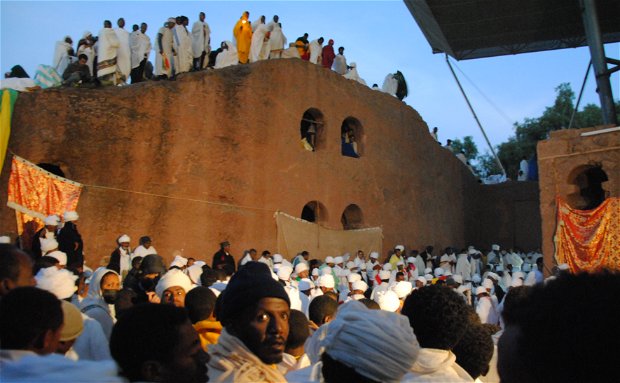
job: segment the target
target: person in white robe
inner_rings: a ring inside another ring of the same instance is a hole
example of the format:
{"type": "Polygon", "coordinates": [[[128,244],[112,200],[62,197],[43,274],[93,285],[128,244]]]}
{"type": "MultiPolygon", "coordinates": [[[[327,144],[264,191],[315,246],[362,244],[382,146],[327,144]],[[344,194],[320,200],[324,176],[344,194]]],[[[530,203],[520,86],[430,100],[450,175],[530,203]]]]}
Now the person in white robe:
{"type": "Polygon", "coordinates": [[[52,65],[61,76],[67,67],[71,62],[72,39],[68,36],[65,36],[64,40],[56,43],[52,65]]]}
{"type": "Polygon", "coordinates": [[[270,32],[269,43],[269,58],[272,59],[277,58],[281,58],[284,48],[287,43],[287,39],[282,30],[281,23],[279,23],[279,18],[276,14],[273,19],[267,26],[270,32]]]}
{"type": "Polygon", "coordinates": [[[156,57],[155,74],[158,76],[162,77],[164,76],[169,77],[172,75],[173,47],[173,40],[172,29],[175,24],[173,18],[169,18],[159,30],[155,42],[156,57]],[[166,58],[170,65],[165,68],[164,62],[166,58]]]}
{"type": "Polygon", "coordinates": [[[347,72],[347,67],[348,69],[346,58],[344,55],[344,47],[339,47],[338,49],[338,53],[336,56],[332,67],[335,72],[341,75],[345,75],[347,72]]]}
{"type": "Polygon", "coordinates": [[[281,56],[279,57],[285,59],[294,58],[300,58],[299,52],[297,48],[294,43],[290,43],[288,48],[283,50],[281,56]]]}
{"type": "Polygon", "coordinates": [[[350,70],[343,76],[346,78],[357,82],[363,85],[366,85],[366,83],[359,75],[357,69],[356,63],[352,62],[350,65],[350,70]]]}
{"type": "Polygon", "coordinates": [[[486,288],[482,286],[476,288],[477,302],[475,310],[483,324],[490,324],[497,325],[499,322],[499,316],[497,310],[497,305],[490,296],[486,288]]]}
{"type": "Polygon", "coordinates": [[[104,23],[104,28],[99,32],[97,46],[98,46],[97,53],[98,58],[97,67],[97,77],[103,81],[108,81],[115,85],[120,81],[117,75],[117,51],[120,45],[117,35],[113,29],[110,21],[106,20],[104,23]]]}
{"type": "Polygon", "coordinates": [[[193,59],[192,43],[190,34],[185,25],[188,23],[187,18],[181,17],[181,18],[173,30],[173,46],[176,53],[175,58],[175,75],[178,74],[188,72],[191,70],[193,59]]]}
{"type": "Polygon", "coordinates": [[[518,181],[527,181],[528,177],[528,173],[529,169],[527,160],[525,156],[521,159],[519,166],[518,179],[518,181]]]}
{"type": "Polygon", "coordinates": [[[469,260],[469,255],[465,253],[458,254],[455,273],[461,275],[465,281],[471,281],[471,264],[469,260]]]}
{"type": "Polygon", "coordinates": [[[267,18],[263,15],[258,18],[258,19],[251,23],[252,30],[253,34],[261,24],[265,24],[266,19],[267,18]]]}
{"type": "Polygon", "coordinates": [[[255,62],[260,60],[264,60],[268,57],[269,51],[269,40],[267,34],[269,31],[267,26],[263,23],[259,22],[254,29],[251,42],[249,58],[250,62],[255,62]]]}
{"type": "Polygon", "coordinates": [[[129,78],[131,70],[131,51],[129,37],[129,32],[124,29],[125,24],[125,20],[123,18],[119,18],[117,22],[118,27],[113,31],[116,33],[119,43],[117,50],[117,64],[119,72],[121,73],[123,78],[122,81],[126,82],[129,78]]]}
{"type": "Polygon", "coordinates": [[[309,45],[310,57],[309,61],[314,64],[321,65],[322,65],[322,57],[321,59],[322,51],[322,45],[324,41],[324,40],[323,36],[318,39],[312,40],[309,45]]]}
{"type": "MultiPolygon", "coordinates": [[[[216,69],[218,69],[238,64],[239,60],[238,59],[238,55],[236,47],[231,41],[226,41],[222,43],[222,52],[217,55],[216,60],[214,67],[216,69]]],[[[274,263],[274,272],[277,266],[274,263]]],[[[274,258],[275,261],[275,255],[274,258]]]]}
{"type": "Polygon", "coordinates": [[[396,97],[396,94],[398,86],[398,81],[394,78],[393,74],[389,74],[385,77],[381,90],[384,92],[396,97]]]}
{"type": "Polygon", "coordinates": [[[151,42],[149,37],[145,33],[147,29],[147,24],[142,22],[140,29],[132,32],[130,35],[131,63],[131,78],[133,83],[142,81],[144,74],[144,68],[151,50],[151,42]]]}
{"type": "Polygon", "coordinates": [[[198,70],[206,68],[208,64],[208,56],[211,51],[210,42],[210,35],[211,33],[209,25],[205,21],[205,12],[200,12],[198,20],[192,25],[192,36],[193,66],[195,70],[198,70]]]}

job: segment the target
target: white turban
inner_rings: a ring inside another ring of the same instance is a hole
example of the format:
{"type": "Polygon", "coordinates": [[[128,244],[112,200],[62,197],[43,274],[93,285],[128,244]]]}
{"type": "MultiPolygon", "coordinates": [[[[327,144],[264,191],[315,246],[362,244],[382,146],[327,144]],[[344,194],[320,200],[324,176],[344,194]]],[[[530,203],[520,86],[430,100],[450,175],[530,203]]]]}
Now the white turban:
{"type": "Polygon", "coordinates": [[[304,271],[308,271],[309,270],[308,266],[305,262],[301,262],[295,266],[295,273],[298,274],[304,271]]]}
{"type": "Polygon", "coordinates": [[[427,281],[432,281],[434,277],[433,276],[432,274],[425,274],[424,277],[427,281]]]}
{"type": "Polygon", "coordinates": [[[477,284],[481,282],[481,278],[479,274],[474,274],[472,277],[472,282],[477,284]]]}
{"type": "Polygon", "coordinates": [[[44,223],[47,226],[57,226],[60,222],[60,218],[56,215],[50,215],[45,218],[44,223]]]}
{"type": "Polygon", "coordinates": [[[477,253],[477,250],[476,250],[472,248],[473,249],[469,249],[467,253],[470,255],[473,255],[477,253]]]}
{"type": "Polygon", "coordinates": [[[379,278],[382,280],[386,280],[390,279],[391,275],[391,272],[387,270],[381,270],[379,273],[379,278]]]}
{"type": "Polygon", "coordinates": [[[332,268],[328,266],[326,266],[321,269],[320,268],[321,275],[331,275],[332,271],[332,268]]]}
{"type": "Polygon", "coordinates": [[[55,238],[40,238],[41,247],[41,251],[43,255],[46,255],[46,253],[52,250],[57,249],[59,245],[55,238]]]}
{"type": "Polygon", "coordinates": [[[401,251],[401,252],[404,251],[404,246],[402,245],[399,245],[395,246],[395,249],[401,251]]]}
{"type": "Polygon", "coordinates": [[[301,291],[306,291],[311,289],[314,288],[314,284],[313,283],[310,279],[304,278],[302,278],[298,283],[298,289],[301,291]]]}
{"type": "Polygon", "coordinates": [[[444,271],[443,268],[437,267],[439,268],[435,268],[434,273],[435,276],[437,277],[442,276],[444,275],[444,271]]]}
{"type": "Polygon", "coordinates": [[[518,278],[525,279],[525,274],[523,272],[519,271],[515,272],[514,272],[512,276],[513,279],[518,278]]]}
{"type": "Polygon", "coordinates": [[[421,276],[415,279],[417,280],[415,281],[419,281],[424,285],[428,284],[427,283],[427,279],[425,277],[421,277],[421,276]]]}
{"type": "Polygon", "coordinates": [[[89,36],[93,35],[92,34],[90,31],[86,31],[83,33],[83,37],[81,38],[85,39],[89,36]]]}
{"type": "Polygon", "coordinates": [[[458,274],[454,274],[456,275],[452,275],[452,279],[456,282],[460,284],[463,284],[463,279],[462,275],[458,274]]]}
{"type": "Polygon", "coordinates": [[[500,246],[496,244],[493,244],[492,246],[492,250],[496,251],[500,250],[500,246]]]}
{"type": "Polygon", "coordinates": [[[493,282],[489,279],[488,278],[483,281],[482,286],[487,289],[492,289],[494,286],[493,282]]]}
{"type": "Polygon", "coordinates": [[[466,285],[462,285],[457,288],[456,291],[464,295],[465,291],[470,290],[471,292],[471,286],[468,284],[464,284],[466,285]]]}
{"type": "Polygon", "coordinates": [[[357,281],[361,281],[362,280],[361,275],[356,273],[351,273],[347,278],[349,283],[353,283],[357,281]]]}
{"type": "Polygon", "coordinates": [[[370,253],[369,257],[371,258],[378,259],[379,255],[379,253],[374,251],[370,253]]]}
{"type": "Polygon", "coordinates": [[[416,263],[414,262],[416,261],[414,257],[408,257],[407,259],[407,263],[410,264],[416,263]]]}
{"type": "Polygon", "coordinates": [[[358,290],[363,291],[365,292],[368,288],[368,286],[365,281],[360,280],[352,283],[352,291],[358,290]]]}
{"type": "Polygon", "coordinates": [[[410,294],[413,288],[411,282],[405,281],[400,281],[393,286],[392,289],[397,295],[399,299],[403,299],[404,298],[410,294]]]}
{"type": "Polygon", "coordinates": [[[312,275],[315,276],[319,276],[319,270],[318,268],[314,268],[312,271],[312,275]]]}
{"type": "Polygon", "coordinates": [[[331,256],[327,256],[325,259],[325,263],[329,264],[330,263],[334,263],[334,258],[331,256]]]}
{"type": "Polygon", "coordinates": [[[321,287],[330,288],[334,288],[335,286],[335,281],[332,275],[326,274],[328,275],[322,275],[319,279],[317,284],[321,287]]]}
{"type": "Polygon", "coordinates": [[[384,291],[378,291],[375,295],[375,300],[379,305],[381,309],[387,311],[392,312],[396,312],[400,306],[400,301],[397,294],[391,290],[386,290],[384,291]]]}
{"type": "Polygon", "coordinates": [[[342,264],[344,262],[343,257],[339,256],[338,256],[334,258],[334,263],[337,264],[342,264]]]}
{"type": "Polygon", "coordinates": [[[287,265],[282,265],[278,270],[277,274],[278,278],[282,280],[287,281],[290,279],[290,275],[291,275],[293,271],[292,267],[291,267],[287,265]]]}
{"type": "Polygon", "coordinates": [[[382,268],[383,270],[390,271],[392,270],[392,265],[389,263],[385,263],[382,268]]]}
{"type": "Polygon", "coordinates": [[[200,278],[203,272],[202,265],[197,262],[191,266],[187,269],[187,273],[190,278],[192,282],[198,285],[201,285],[201,281],[200,278]]]}
{"type": "Polygon", "coordinates": [[[56,259],[59,261],[59,265],[64,266],[66,266],[67,262],[67,257],[66,253],[65,253],[58,250],[51,252],[45,255],[56,259]]]}
{"type": "Polygon", "coordinates": [[[51,267],[43,268],[39,270],[35,277],[38,288],[48,291],[54,294],[57,298],[62,300],[70,297],[75,293],[76,289],[75,281],[79,278],[75,274],[65,269],[59,269],[54,266],[51,267]]]}
{"type": "Polygon", "coordinates": [[[475,295],[478,295],[484,293],[488,294],[488,292],[485,287],[481,286],[477,287],[475,291],[475,295]]]}
{"type": "Polygon", "coordinates": [[[64,213],[64,220],[65,222],[76,221],[79,219],[79,216],[77,212],[73,211],[68,211],[64,213]]]}
{"type": "Polygon", "coordinates": [[[490,271],[487,275],[487,278],[489,278],[489,277],[497,281],[501,280],[500,279],[499,275],[495,273],[491,272],[490,271]]]}
{"type": "Polygon", "coordinates": [[[523,279],[519,278],[513,278],[511,282],[510,288],[511,287],[518,287],[523,286],[523,279]]]}
{"type": "Polygon", "coordinates": [[[192,284],[190,278],[181,271],[182,270],[172,269],[163,275],[156,286],[155,291],[159,298],[163,298],[164,291],[173,286],[178,286],[182,288],[186,293],[192,289],[192,284]]]}
{"type": "Polygon", "coordinates": [[[432,269],[430,268],[425,268],[424,273],[425,274],[432,274],[432,269]]]}
{"type": "Polygon", "coordinates": [[[367,266],[366,268],[366,263],[361,263],[360,266],[360,270],[366,270],[367,266]]]}
{"type": "Polygon", "coordinates": [[[188,260],[188,259],[183,257],[177,254],[171,263],[170,266],[171,267],[175,266],[180,268],[184,267],[187,264],[188,260]]]}
{"type": "Polygon", "coordinates": [[[8,236],[0,236],[0,244],[10,244],[11,242],[10,237],[8,236]]]}
{"type": "Polygon", "coordinates": [[[119,244],[122,243],[129,243],[131,241],[129,236],[125,234],[124,234],[120,236],[117,241],[119,244]]]}
{"type": "Polygon", "coordinates": [[[273,262],[276,263],[280,263],[284,260],[283,259],[282,255],[278,254],[274,254],[273,257],[273,262]]]}
{"type": "Polygon", "coordinates": [[[350,270],[354,268],[356,268],[356,266],[354,262],[352,261],[350,261],[346,263],[346,268],[350,270]]]}
{"type": "Polygon", "coordinates": [[[326,336],[321,342],[321,346],[330,357],[353,369],[359,374],[376,381],[387,382],[398,382],[411,369],[417,357],[419,350],[419,345],[406,316],[385,311],[368,309],[362,304],[356,301],[350,301],[341,306],[335,319],[329,323],[326,336]]]}

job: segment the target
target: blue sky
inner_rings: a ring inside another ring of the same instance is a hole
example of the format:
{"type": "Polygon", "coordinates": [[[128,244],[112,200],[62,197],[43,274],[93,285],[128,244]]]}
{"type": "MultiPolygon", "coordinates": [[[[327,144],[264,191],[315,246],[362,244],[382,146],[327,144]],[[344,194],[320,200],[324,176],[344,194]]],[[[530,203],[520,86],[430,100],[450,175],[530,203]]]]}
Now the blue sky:
{"type": "MultiPolygon", "coordinates": [[[[449,71],[443,55],[434,55],[416,23],[402,1],[247,1],[243,2],[227,1],[104,1],[8,1],[0,0],[0,67],[3,73],[20,63],[32,77],[38,64],[51,64],[55,42],[67,35],[72,37],[75,45],[86,29],[97,35],[105,19],[112,20],[114,25],[119,17],[124,17],[129,31],[132,24],[146,22],[149,26],[147,34],[153,39],[160,25],[170,16],[187,15],[192,25],[200,11],[204,11],[212,32],[211,38],[212,46],[218,46],[221,41],[230,40],[234,24],[246,9],[252,21],[265,14],[268,20],[278,13],[287,39],[293,41],[307,31],[311,40],[321,36],[334,39],[336,46],[344,46],[347,61],[357,63],[359,73],[369,85],[377,83],[381,85],[386,74],[400,70],[408,81],[409,95],[404,101],[419,112],[430,128],[438,125],[440,140],[472,135],[482,152],[486,145],[449,71]]],[[[575,93],[579,91],[590,57],[586,47],[457,62],[455,68],[493,145],[503,142],[513,133],[513,123],[528,117],[537,117],[555,100],[554,88],[564,82],[570,83],[575,93]]],[[[591,73],[581,104],[599,103],[594,78],[591,73]]],[[[620,74],[612,75],[613,97],[618,100],[620,89],[620,74]]],[[[607,57],[620,57],[620,44],[607,44],[607,57]]]]}

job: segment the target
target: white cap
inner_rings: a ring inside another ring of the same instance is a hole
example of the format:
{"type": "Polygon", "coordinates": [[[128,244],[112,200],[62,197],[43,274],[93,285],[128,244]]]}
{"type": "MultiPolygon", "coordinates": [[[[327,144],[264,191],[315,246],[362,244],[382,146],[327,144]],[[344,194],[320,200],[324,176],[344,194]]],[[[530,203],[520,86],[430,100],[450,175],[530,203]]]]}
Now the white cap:
{"type": "Polygon", "coordinates": [[[79,220],[79,216],[77,212],[75,211],[66,211],[64,214],[64,221],[66,222],[75,221],[79,220]]]}
{"type": "Polygon", "coordinates": [[[282,255],[276,253],[276,254],[273,255],[273,262],[276,263],[280,263],[284,260],[283,259],[282,255]]]}
{"type": "Polygon", "coordinates": [[[460,284],[463,284],[463,279],[462,275],[458,274],[454,274],[456,275],[452,275],[452,279],[456,282],[460,284]]]}
{"type": "Polygon", "coordinates": [[[396,247],[395,245],[395,250],[404,251],[404,246],[402,245],[397,245],[396,247]]]}
{"type": "Polygon", "coordinates": [[[129,236],[125,234],[124,234],[120,236],[117,241],[119,244],[122,243],[129,243],[131,240],[129,236]]]}
{"type": "Polygon", "coordinates": [[[493,244],[492,246],[492,250],[496,251],[500,250],[500,246],[496,244],[493,244]]]}
{"type": "Polygon", "coordinates": [[[415,262],[415,258],[413,257],[408,257],[407,259],[407,263],[410,264],[414,263],[415,262]]]}
{"type": "Polygon", "coordinates": [[[44,255],[54,258],[58,260],[60,266],[66,266],[67,262],[67,257],[66,253],[57,250],[46,254],[44,255]]]}
{"type": "Polygon", "coordinates": [[[379,255],[379,253],[375,251],[372,251],[369,255],[370,258],[378,259],[379,255]]]}
{"type": "Polygon", "coordinates": [[[314,268],[312,271],[312,275],[315,276],[319,276],[319,270],[318,268],[314,268]]]}
{"type": "Polygon", "coordinates": [[[304,271],[308,271],[309,270],[308,265],[304,262],[300,262],[302,263],[298,263],[295,267],[295,273],[298,274],[304,271]]]}
{"type": "Polygon", "coordinates": [[[46,253],[58,248],[59,245],[56,239],[52,238],[48,239],[46,238],[42,238],[40,239],[41,247],[41,251],[43,255],[46,255],[46,253]]]}
{"type": "Polygon", "coordinates": [[[381,309],[387,311],[392,312],[396,312],[400,306],[400,301],[397,295],[394,291],[388,290],[380,291],[376,293],[375,301],[378,303],[381,309]]]}
{"type": "Polygon", "coordinates": [[[382,280],[389,280],[391,276],[391,272],[387,270],[381,270],[379,273],[379,278],[382,280]]]}
{"type": "Polygon", "coordinates": [[[470,249],[468,249],[468,253],[469,255],[473,255],[477,253],[477,250],[472,248],[470,249]]]}
{"type": "Polygon", "coordinates": [[[11,242],[11,240],[9,236],[0,236],[0,244],[10,244],[11,242]]]}
{"type": "Polygon", "coordinates": [[[481,278],[479,274],[474,274],[472,277],[472,282],[477,284],[481,282],[481,278]]]}
{"type": "Polygon", "coordinates": [[[334,288],[335,286],[335,282],[333,276],[328,274],[329,275],[322,275],[319,279],[317,284],[321,287],[330,288],[334,288]]]}
{"type": "Polygon", "coordinates": [[[334,263],[334,258],[331,256],[327,256],[325,259],[325,263],[329,264],[330,263],[334,263]]]}
{"type": "Polygon", "coordinates": [[[50,215],[45,218],[44,223],[47,226],[55,226],[59,225],[60,221],[60,218],[56,215],[50,215]]]}
{"type": "Polygon", "coordinates": [[[336,264],[342,264],[344,262],[343,257],[339,256],[335,257],[333,262],[336,264]]]}
{"type": "Polygon", "coordinates": [[[383,270],[387,271],[391,271],[392,269],[392,265],[389,263],[385,263],[382,268],[383,270]]]}
{"type": "Polygon", "coordinates": [[[399,299],[403,299],[404,298],[410,294],[413,288],[411,282],[405,281],[400,281],[393,286],[392,289],[397,295],[399,299]]]}
{"type": "Polygon", "coordinates": [[[178,286],[182,288],[186,293],[192,289],[192,283],[189,277],[184,273],[181,270],[173,269],[165,273],[161,278],[157,284],[155,290],[160,299],[163,298],[164,291],[173,286],[178,286]]]}
{"type": "Polygon", "coordinates": [[[293,270],[292,267],[291,267],[287,265],[281,265],[277,273],[278,278],[285,281],[288,281],[293,270]]]}
{"type": "Polygon", "coordinates": [[[306,291],[311,289],[314,288],[314,284],[310,279],[306,278],[302,278],[298,283],[298,289],[301,291],[306,291]]]}
{"type": "Polygon", "coordinates": [[[475,291],[475,295],[478,295],[484,293],[488,294],[488,292],[484,287],[480,286],[478,287],[477,287],[475,291]]]}
{"type": "Polygon", "coordinates": [[[352,273],[348,275],[347,279],[349,283],[354,283],[354,282],[362,280],[361,275],[356,273],[352,273]]]}
{"type": "Polygon", "coordinates": [[[444,271],[443,268],[437,267],[439,268],[435,268],[434,273],[435,276],[437,277],[442,276],[444,275],[444,271]]]}
{"type": "Polygon", "coordinates": [[[320,269],[321,275],[331,275],[332,273],[332,268],[328,266],[326,266],[320,269]]]}
{"type": "Polygon", "coordinates": [[[424,277],[427,281],[428,284],[428,281],[432,281],[434,277],[433,276],[432,274],[425,274],[424,277]]]}
{"type": "Polygon", "coordinates": [[[489,272],[487,275],[487,278],[489,278],[489,277],[497,281],[501,280],[500,279],[499,275],[493,272],[489,272]]]}
{"type": "Polygon", "coordinates": [[[368,288],[368,286],[365,281],[360,280],[352,283],[352,286],[351,291],[360,290],[365,292],[368,288]]]}
{"type": "Polygon", "coordinates": [[[419,281],[425,285],[427,284],[427,279],[425,277],[419,276],[421,277],[417,277],[416,280],[417,281],[419,281]]]}

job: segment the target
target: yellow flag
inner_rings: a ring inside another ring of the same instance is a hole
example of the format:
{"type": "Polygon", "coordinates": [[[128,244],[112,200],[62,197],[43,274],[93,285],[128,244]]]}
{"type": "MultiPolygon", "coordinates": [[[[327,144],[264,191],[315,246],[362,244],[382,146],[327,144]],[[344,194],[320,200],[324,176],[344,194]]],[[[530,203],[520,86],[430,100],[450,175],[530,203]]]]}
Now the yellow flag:
{"type": "Polygon", "coordinates": [[[11,117],[14,103],[17,96],[17,92],[12,90],[4,90],[2,96],[0,110],[0,173],[1,173],[6,155],[11,127],[11,117]]]}

